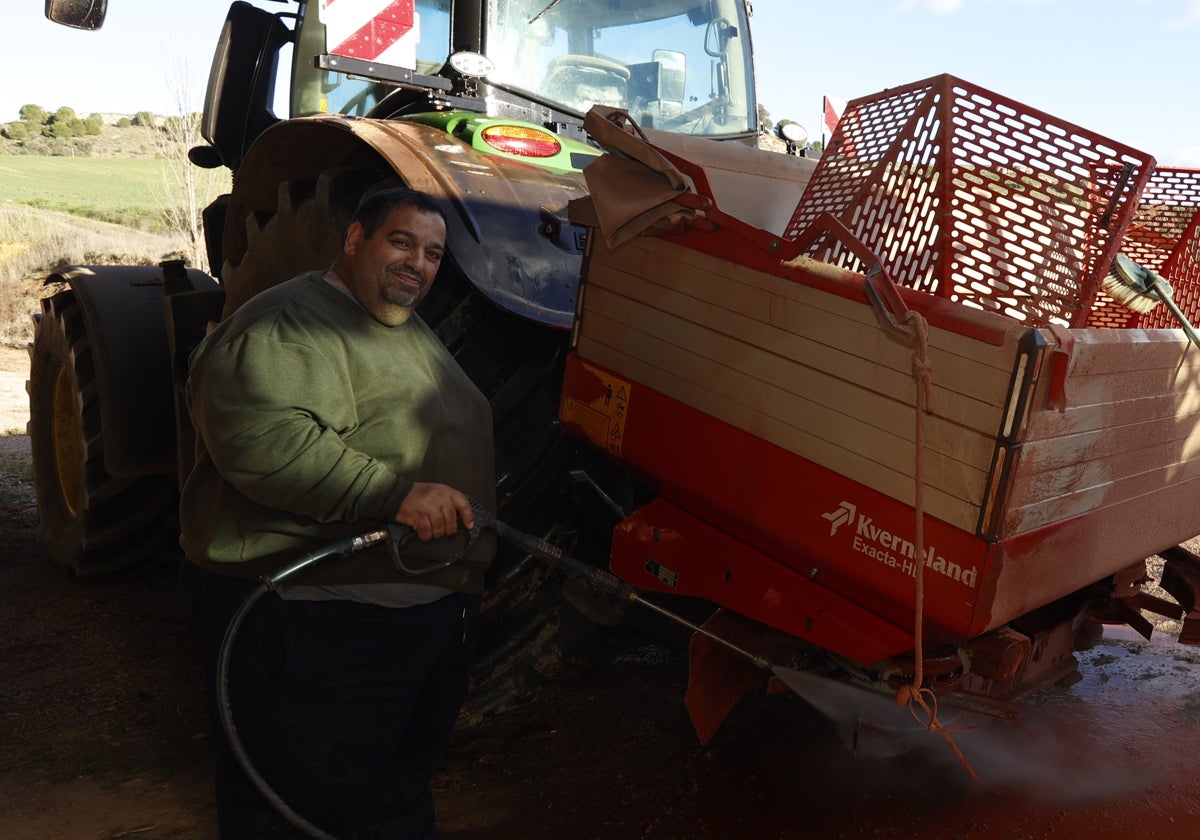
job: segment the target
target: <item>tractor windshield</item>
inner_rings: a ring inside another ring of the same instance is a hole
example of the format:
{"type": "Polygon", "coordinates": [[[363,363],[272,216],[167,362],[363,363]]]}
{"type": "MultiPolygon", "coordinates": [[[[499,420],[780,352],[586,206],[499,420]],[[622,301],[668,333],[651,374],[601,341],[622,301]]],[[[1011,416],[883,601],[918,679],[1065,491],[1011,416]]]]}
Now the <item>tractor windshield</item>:
{"type": "Polygon", "coordinates": [[[715,136],[745,133],[757,129],[750,46],[743,4],[740,0],[651,0],[608,2],[581,0],[488,0],[488,24],[485,51],[497,68],[487,79],[508,88],[518,88],[583,115],[594,103],[625,108],[641,125],[679,133],[715,136]]]}

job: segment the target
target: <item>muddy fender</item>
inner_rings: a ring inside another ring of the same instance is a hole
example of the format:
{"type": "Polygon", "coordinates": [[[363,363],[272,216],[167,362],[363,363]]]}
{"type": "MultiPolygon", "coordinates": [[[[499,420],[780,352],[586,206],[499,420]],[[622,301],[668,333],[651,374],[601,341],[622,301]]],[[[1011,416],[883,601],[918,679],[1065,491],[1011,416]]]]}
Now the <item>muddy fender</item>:
{"type": "MultiPolygon", "coordinates": [[[[163,268],[156,266],[66,266],[48,276],[47,283],[67,282],[80,307],[91,348],[102,423],[105,468],[112,476],[126,478],[154,474],[174,475],[176,468],[176,432],[171,366],[163,309],[164,287],[163,268]]],[[[190,269],[186,272],[194,289],[216,288],[216,282],[202,271],[190,269]]]]}
{"type": "MultiPolygon", "coordinates": [[[[295,184],[338,169],[372,170],[436,196],[448,212],[448,249],[451,260],[476,290],[506,311],[564,331],[572,325],[585,232],[565,219],[567,202],[586,193],[586,185],[580,172],[554,172],[500,156],[481,154],[464,142],[433,127],[397,120],[323,116],[289,120],[267,128],[247,153],[230,198],[223,239],[223,260],[237,266],[250,246],[247,230],[254,230],[257,218],[275,214],[282,184],[295,184]]],[[[222,275],[234,308],[257,289],[238,289],[222,275]]]]}

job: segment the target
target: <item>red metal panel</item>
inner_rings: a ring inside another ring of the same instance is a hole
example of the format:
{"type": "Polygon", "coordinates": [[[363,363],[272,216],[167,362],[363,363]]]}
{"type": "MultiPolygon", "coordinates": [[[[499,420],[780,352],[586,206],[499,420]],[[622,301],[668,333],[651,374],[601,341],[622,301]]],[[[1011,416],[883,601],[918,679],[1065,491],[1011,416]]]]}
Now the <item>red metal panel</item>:
{"type": "MultiPolygon", "coordinates": [[[[707,598],[770,625],[796,632],[788,613],[763,600],[755,601],[735,583],[748,573],[759,587],[773,586],[763,570],[769,566],[792,584],[775,586],[778,593],[807,604],[814,594],[798,591],[796,580],[815,581],[827,598],[836,595],[853,604],[855,615],[864,610],[900,627],[912,626],[916,568],[912,543],[915,521],[912,508],[642,385],[628,382],[622,405],[619,452],[609,434],[615,423],[573,421],[570,412],[562,412],[564,424],[574,434],[619,455],[622,460],[659,481],[660,497],[707,525],[704,532],[681,533],[688,550],[671,551],[678,586],[669,591],[707,598]]],[[[978,632],[990,617],[990,592],[987,542],[934,518],[926,517],[926,615],[931,638],[963,639],[978,632]]],[[[564,379],[563,401],[590,403],[621,378],[571,354],[564,379]]],[[[641,572],[634,585],[650,585],[639,549],[621,543],[633,558],[621,558],[614,547],[614,570],[621,574],[641,572]]],[[[845,643],[832,639],[820,643],[859,661],[874,661],[849,652],[845,643]]]]}
{"type": "Polygon", "coordinates": [[[909,629],[891,623],[804,574],[787,567],[673,505],[660,499],[642,508],[618,526],[613,537],[612,571],[638,588],[670,592],[708,600],[861,663],[870,664],[912,649],[912,612],[905,619],[909,629]]]}
{"type": "MultiPolygon", "coordinates": [[[[1090,307],[1154,163],[1153,157],[961,80],[944,75],[851,101],[795,212],[785,236],[798,240],[822,212],[832,213],[879,258],[884,269],[896,283],[984,309],[999,312],[1040,326],[1053,322],[1079,327],[1087,323],[1090,307]]],[[[810,257],[854,268],[858,261],[839,245],[821,238],[809,250],[810,257]]]]}

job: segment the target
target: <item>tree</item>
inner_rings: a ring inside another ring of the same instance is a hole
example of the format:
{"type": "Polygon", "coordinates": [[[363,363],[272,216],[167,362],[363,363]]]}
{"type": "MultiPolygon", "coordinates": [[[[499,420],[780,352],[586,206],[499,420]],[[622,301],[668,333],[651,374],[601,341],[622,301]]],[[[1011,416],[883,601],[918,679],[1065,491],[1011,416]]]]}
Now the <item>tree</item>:
{"type": "Polygon", "coordinates": [[[187,119],[189,118],[185,116],[167,116],[163,121],[160,131],[165,134],[177,136],[188,133],[187,119]]]}
{"type": "MultiPolygon", "coordinates": [[[[191,163],[188,154],[191,147],[202,142],[200,135],[201,114],[190,107],[187,64],[181,56],[168,56],[171,68],[168,77],[168,85],[175,100],[178,114],[164,120],[160,130],[154,133],[157,152],[164,162],[164,220],[169,229],[183,234],[188,242],[187,262],[194,267],[203,267],[207,259],[203,227],[202,210],[217,194],[223,185],[223,170],[203,170],[191,163]]],[[[137,124],[155,124],[140,122],[143,111],[134,117],[137,124]]]]}
{"type": "Polygon", "coordinates": [[[49,115],[43,108],[35,104],[26,104],[20,108],[19,115],[22,120],[36,126],[40,126],[46,123],[49,115]]]}
{"type": "Polygon", "coordinates": [[[158,122],[156,117],[152,112],[146,111],[139,111],[134,116],[132,121],[133,125],[153,128],[157,127],[158,122]]]}
{"type": "Polygon", "coordinates": [[[770,132],[772,125],[769,112],[761,102],[757,106],[757,116],[760,130],[764,132],[770,132]]]}
{"type": "Polygon", "coordinates": [[[54,119],[44,125],[41,132],[44,136],[59,139],[66,139],[76,136],[76,126],[70,121],[54,119]]]}

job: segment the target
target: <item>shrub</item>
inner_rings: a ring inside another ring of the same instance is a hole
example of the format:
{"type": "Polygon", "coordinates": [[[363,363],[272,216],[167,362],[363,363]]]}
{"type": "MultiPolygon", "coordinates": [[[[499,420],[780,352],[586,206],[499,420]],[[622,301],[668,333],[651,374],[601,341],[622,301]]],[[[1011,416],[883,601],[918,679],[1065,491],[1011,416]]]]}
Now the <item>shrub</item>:
{"type": "Polygon", "coordinates": [[[47,137],[58,139],[65,139],[73,137],[77,135],[77,120],[71,120],[69,121],[57,119],[43,126],[42,134],[47,137]]]}
{"type": "Polygon", "coordinates": [[[51,268],[67,263],[86,264],[153,264],[180,253],[184,244],[177,234],[168,236],[80,219],[59,211],[39,210],[26,205],[0,204],[0,278],[0,343],[15,346],[26,344],[32,339],[32,321],[30,314],[38,309],[37,301],[54,291],[43,286],[41,280],[51,268]]]}
{"type": "Polygon", "coordinates": [[[19,120],[8,124],[1,132],[6,139],[19,141],[24,140],[29,137],[31,132],[30,123],[23,120],[19,120]]]}

